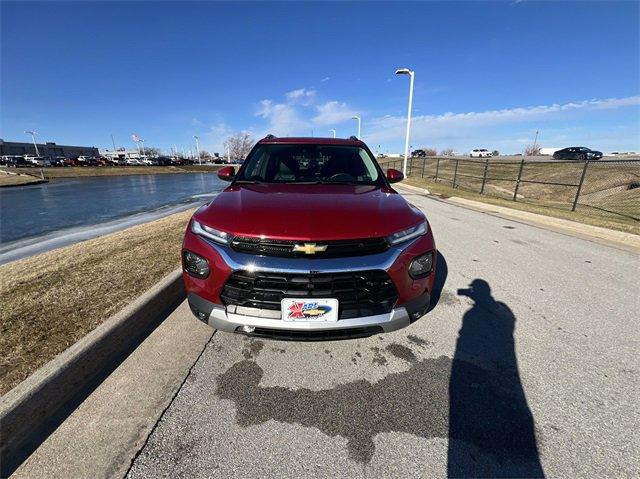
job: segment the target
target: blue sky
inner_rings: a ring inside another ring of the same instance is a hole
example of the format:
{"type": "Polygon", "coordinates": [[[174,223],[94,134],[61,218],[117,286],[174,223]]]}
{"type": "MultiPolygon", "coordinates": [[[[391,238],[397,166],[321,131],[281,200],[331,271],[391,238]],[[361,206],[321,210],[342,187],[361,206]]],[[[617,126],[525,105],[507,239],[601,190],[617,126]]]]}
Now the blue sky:
{"type": "Polygon", "coordinates": [[[249,131],[256,139],[267,134],[329,136],[329,129],[336,128],[339,137],[356,134],[354,114],[362,115],[362,136],[374,150],[401,151],[404,137],[409,78],[393,75],[397,67],[409,67],[416,72],[411,146],[450,147],[462,152],[476,146],[516,153],[532,140],[538,128],[542,146],[584,145],[603,150],[640,150],[640,11],[638,2],[519,2],[429,3],[261,3],[171,2],[1,3],[1,139],[27,140],[24,130],[37,129],[41,141],[110,147],[112,133],[118,146],[132,147],[131,134],[135,132],[153,146],[189,148],[198,134],[203,148],[219,152],[225,138],[236,131],[249,131]]]}

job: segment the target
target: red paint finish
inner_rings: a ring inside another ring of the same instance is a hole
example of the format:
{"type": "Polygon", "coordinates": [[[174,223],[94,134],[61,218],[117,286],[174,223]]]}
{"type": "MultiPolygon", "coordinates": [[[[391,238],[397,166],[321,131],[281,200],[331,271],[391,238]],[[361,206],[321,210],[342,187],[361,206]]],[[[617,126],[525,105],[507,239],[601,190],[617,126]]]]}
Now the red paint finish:
{"type": "Polygon", "coordinates": [[[414,226],[423,219],[423,215],[409,207],[405,199],[389,187],[344,185],[264,184],[233,185],[217,196],[211,204],[195,213],[194,218],[205,225],[236,235],[251,236],[263,236],[276,239],[311,240],[352,239],[385,236],[414,226]]]}
{"type": "Polygon", "coordinates": [[[394,169],[388,169],[387,172],[387,179],[390,183],[394,183],[402,181],[404,179],[404,175],[401,171],[394,169]]]}

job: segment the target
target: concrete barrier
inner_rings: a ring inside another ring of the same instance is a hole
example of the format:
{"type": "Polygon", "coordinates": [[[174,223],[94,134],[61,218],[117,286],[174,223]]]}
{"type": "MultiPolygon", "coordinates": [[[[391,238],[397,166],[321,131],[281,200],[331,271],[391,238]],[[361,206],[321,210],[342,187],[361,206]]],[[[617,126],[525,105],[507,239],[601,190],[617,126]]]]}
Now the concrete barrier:
{"type": "Polygon", "coordinates": [[[0,477],[6,477],[68,416],[108,374],[142,342],[185,297],[180,268],[171,273],[120,312],[111,317],[82,339],[39,369],[0,399],[0,477]]]}

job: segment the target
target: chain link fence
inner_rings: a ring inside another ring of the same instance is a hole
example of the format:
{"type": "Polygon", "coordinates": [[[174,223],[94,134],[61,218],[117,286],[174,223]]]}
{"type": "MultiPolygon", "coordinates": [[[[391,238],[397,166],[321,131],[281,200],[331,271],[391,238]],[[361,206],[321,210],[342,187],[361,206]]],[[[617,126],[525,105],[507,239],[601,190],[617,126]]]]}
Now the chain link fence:
{"type": "MultiPolygon", "coordinates": [[[[420,177],[484,195],[515,201],[609,217],[632,223],[640,222],[640,160],[556,161],[523,159],[519,161],[494,159],[468,159],[445,157],[410,158],[407,168],[407,177],[420,177]]],[[[403,159],[386,161],[383,166],[402,170],[403,159]]]]}

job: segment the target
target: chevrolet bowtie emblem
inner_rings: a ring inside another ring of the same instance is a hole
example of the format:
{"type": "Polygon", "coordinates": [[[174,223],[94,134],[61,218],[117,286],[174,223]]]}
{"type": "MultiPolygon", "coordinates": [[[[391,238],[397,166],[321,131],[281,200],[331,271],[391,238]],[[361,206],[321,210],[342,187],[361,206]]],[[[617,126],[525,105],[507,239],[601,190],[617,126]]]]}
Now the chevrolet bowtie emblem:
{"type": "Polygon", "coordinates": [[[314,243],[305,243],[302,245],[298,244],[294,245],[293,250],[295,252],[303,252],[308,255],[326,251],[328,245],[317,245],[314,243]]]}

